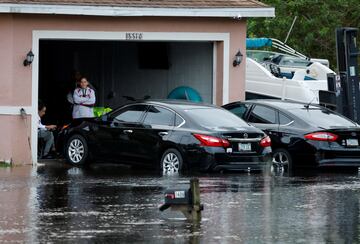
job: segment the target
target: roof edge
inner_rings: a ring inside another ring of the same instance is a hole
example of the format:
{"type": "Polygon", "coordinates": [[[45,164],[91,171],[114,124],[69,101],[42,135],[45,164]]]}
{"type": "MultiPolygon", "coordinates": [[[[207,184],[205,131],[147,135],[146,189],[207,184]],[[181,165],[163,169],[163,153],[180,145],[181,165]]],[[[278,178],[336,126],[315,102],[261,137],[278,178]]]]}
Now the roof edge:
{"type": "Polygon", "coordinates": [[[225,8],[160,8],[134,7],[97,6],[81,5],[61,5],[39,4],[0,4],[0,13],[10,13],[33,14],[48,14],[71,15],[100,16],[142,16],[165,17],[230,17],[238,19],[252,17],[275,17],[275,8],[271,7],[225,8]]]}

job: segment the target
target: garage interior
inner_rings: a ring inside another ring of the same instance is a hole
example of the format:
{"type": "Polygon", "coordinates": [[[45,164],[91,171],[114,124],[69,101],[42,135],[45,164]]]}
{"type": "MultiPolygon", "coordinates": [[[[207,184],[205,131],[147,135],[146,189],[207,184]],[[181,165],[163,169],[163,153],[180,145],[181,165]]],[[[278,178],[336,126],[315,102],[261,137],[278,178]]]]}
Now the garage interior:
{"type": "Polygon", "coordinates": [[[95,89],[97,101],[96,106],[115,108],[127,102],[123,96],[131,96],[139,99],[148,96],[154,99],[165,99],[172,90],[180,86],[188,86],[198,91],[204,102],[213,103],[213,42],[154,42],[98,41],[41,40],[40,41],[39,66],[39,97],[47,106],[47,114],[42,121],[46,124],[54,124],[61,125],[67,123],[71,120],[71,106],[66,99],[67,94],[76,87],[74,75],[77,71],[88,80],[95,89]]]}

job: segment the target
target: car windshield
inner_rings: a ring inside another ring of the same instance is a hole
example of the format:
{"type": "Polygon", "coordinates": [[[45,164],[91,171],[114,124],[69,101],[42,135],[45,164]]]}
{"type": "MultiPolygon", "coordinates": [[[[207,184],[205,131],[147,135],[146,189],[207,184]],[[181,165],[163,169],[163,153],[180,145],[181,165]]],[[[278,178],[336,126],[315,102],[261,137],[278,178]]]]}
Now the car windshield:
{"type": "Polygon", "coordinates": [[[306,67],[312,62],[307,61],[306,59],[296,58],[297,57],[284,56],[280,61],[280,65],[288,66],[301,67],[306,67]]]}
{"type": "Polygon", "coordinates": [[[249,50],[247,50],[246,53],[247,53],[247,57],[251,58],[256,61],[258,62],[262,62],[268,60],[269,60],[276,54],[275,52],[267,51],[249,50]]]}
{"type": "Polygon", "coordinates": [[[220,130],[224,128],[234,128],[232,129],[240,128],[245,126],[249,126],[247,123],[232,113],[222,109],[214,108],[200,108],[198,109],[189,109],[185,111],[193,120],[201,126],[208,129],[220,130]]]}
{"type": "Polygon", "coordinates": [[[348,127],[356,127],[357,125],[356,123],[346,118],[332,112],[328,110],[319,108],[317,107],[311,107],[308,109],[304,107],[305,108],[291,109],[291,112],[307,122],[321,127],[324,128],[348,127]]]}

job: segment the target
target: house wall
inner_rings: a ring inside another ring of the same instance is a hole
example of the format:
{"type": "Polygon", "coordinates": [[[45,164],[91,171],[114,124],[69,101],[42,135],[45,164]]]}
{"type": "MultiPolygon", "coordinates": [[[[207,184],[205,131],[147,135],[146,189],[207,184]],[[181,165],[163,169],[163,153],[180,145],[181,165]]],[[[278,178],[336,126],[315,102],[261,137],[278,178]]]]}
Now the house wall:
{"type": "MultiPolygon", "coordinates": [[[[1,86],[0,93],[0,115],[1,113],[1,106],[31,106],[32,102],[31,92],[32,76],[31,67],[24,67],[22,63],[27,53],[32,47],[32,35],[34,30],[96,31],[129,32],[197,32],[230,33],[230,48],[229,63],[231,64],[234,56],[239,49],[245,55],[246,20],[238,20],[222,18],[174,18],[152,17],[105,17],[75,16],[16,14],[0,14],[0,82],[1,86]]],[[[31,163],[26,160],[30,157],[29,147],[24,136],[31,133],[23,133],[31,129],[26,128],[20,116],[7,116],[1,115],[1,121],[2,125],[0,133],[3,134],[10,133],[11,138],[17,137],[22,142],[15,146],[5,137],[0,137],[0,146],[7,149],[0,149],[0,159],[10,157],[16,163],[31,163]]],[[[230,65],[229,70],[229,102],[244,98],[245,76],[245,59],[240,66],[235,68],[230,65]]],[[[223,89],[216,89],[217,99],[216,104],[221,105],[223,89]]],[[[222,76],[217,75],[216,87],[221,88],[222,80],[222,76]]],[[[223,72],[221,65],[217,65],[217,72],[223,72]]],[[[217,48],[217,54],[221,53],[221,49],[217,48]]],[[[221,42],[216,46],[221,47],[221,42]]]]}

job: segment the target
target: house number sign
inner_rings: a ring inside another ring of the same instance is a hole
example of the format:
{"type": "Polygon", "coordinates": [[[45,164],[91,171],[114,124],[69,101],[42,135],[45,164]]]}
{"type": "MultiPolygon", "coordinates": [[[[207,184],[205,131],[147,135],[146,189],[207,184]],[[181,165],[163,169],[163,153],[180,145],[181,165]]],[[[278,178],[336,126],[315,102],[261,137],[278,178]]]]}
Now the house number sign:
{"type": "Polygon", "coordinates": [[[126,40],[142,40],[143,38],[143,33],[133,32],[131,33],[126,33],[126,40]]]}

